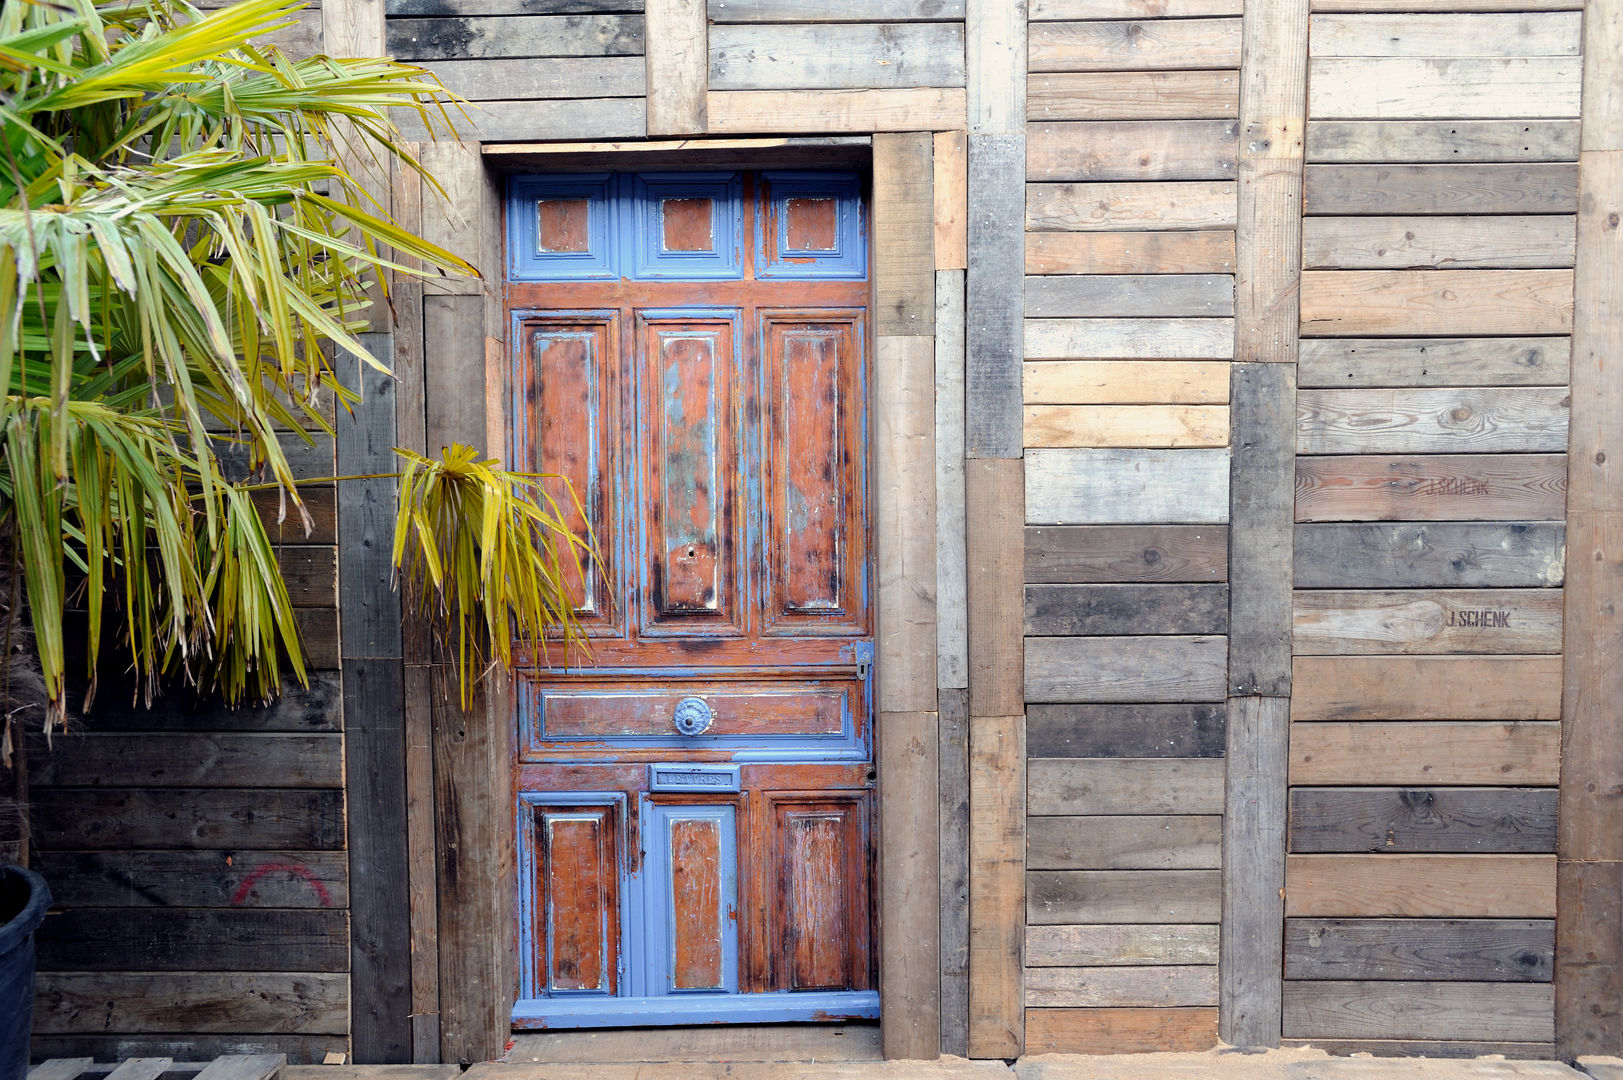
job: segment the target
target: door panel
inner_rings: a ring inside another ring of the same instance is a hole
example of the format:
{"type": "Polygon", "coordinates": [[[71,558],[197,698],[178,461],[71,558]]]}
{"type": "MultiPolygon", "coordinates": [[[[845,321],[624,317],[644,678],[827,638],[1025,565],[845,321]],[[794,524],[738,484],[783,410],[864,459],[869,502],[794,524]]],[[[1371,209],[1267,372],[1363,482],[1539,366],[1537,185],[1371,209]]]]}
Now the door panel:
{"type": "Polygon", "coordinates": [[[736,992],[739,982],[737,837],[735,807],[654,804],[647,809],[647,871],[650,876],[649,894],[659,898],[649,913],[651,936],[660,934],[666,947],[657,954],[660,964],[650,989],[665,993],[704,992],[736,992]]]}
{"type": "Polygon", "coordinates": [[[613,995],[618,987],[622,868],[619,854],[622,823],[618,802],[599,806],[527,805],[527,826],[534,830],[533,840],[520,849],[532,854],[526,877],[533,876],[530,894],[538,901],[529,911],[535,921],[530,979],[552,993],[613,995]]]}
{"type": "Polygon", "coordinates": [[[852,949],[851,942],[868,942],[867,792],[835,792],[820,797],[780,796],[773,798],[773,823],[781,896],[773,908],[775,923],[772,933],[779,965],[774,980],[777,989],[800,990],[858,990],[869,986],[866,948],[852,949]]]}

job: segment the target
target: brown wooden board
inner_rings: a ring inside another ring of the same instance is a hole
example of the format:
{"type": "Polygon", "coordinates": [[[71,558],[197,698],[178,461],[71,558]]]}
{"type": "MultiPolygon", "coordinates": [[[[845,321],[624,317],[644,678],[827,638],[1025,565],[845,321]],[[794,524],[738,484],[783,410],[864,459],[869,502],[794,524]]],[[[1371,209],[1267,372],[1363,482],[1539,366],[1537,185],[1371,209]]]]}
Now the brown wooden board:
{"type": "Polygon", "coordinates": [[[1217,759],[1112,759],[1034,758],[1027,762],[1027,810],[1032,817],[1055,816],[1218,814],[1223,810],[1224,761],[1217,759]]]}
{"type": "Polygon", "coordinates": [[[1303,264],[1307,269],[1500,268],[1562,268],[1572,266],[1575,252],[1574,222],[1565,215],[1475,216],[1311,217],[1304,222],[1303,264]]]}
{"type": "Polygon", "coordinates": [[[879,134],[874,139],[875,189],[883,194],[874,201],[874,317],[877,334],[927,336],[934,331],[933,139],[923,134],[879,134]]]}
{"type": "Polygon", "coordinates": [[[1220,634],[1228,631],[1228,591],[1225,585],[1028,585],[1026,589],[1025,634],[1030,635],[1220,634]]]}
{"type": "MultiPolygon", "coordinates": [[[[1214,869],[1221,865],[1221,818],[1217,816],[1147,816],[1031,817],[1027,826],[1027,867],[1033,869],[1115,870],[1214,869]]],[[[1166,960],[1170,963],[1215,962],[1215,946],[1211,960],[1166,960]]]]}
{"type": "Polygon", "coordinates": [[[1375,783],[1553,785],[1558,780],[1560,760],[1560,730],[1557,722],[1397,722],[1318,723],[1293,725],[1290,735],[1290,780],[1292,784],[1371,784],[1375,783]]]}
{"type": "Polygon", "coordinates": [[[344,837],[343,793],[339,790],[114,788],[88,789],[45,788],[33,792],[35,837],[47,849],[109,849],[132,848],[199,849],[228,848],[277,850],[341,848],[344,837]]]}
{"type": "Polygon", "coordinates": [[[347,971],[349,962],[348,911],[336,910],[280,909],[84,909],[64,911],[49,918],[37,934],[38,964],[41,971],[347,971]]]}
{"type": "Polygon", "coordinates": [[[1028,582],[1120,583],[1133,582],[1218,582],[1226,579],[1228,529],[1223,526],[1038,526],[1025,529],[1025,577],[1028,582]]]}
{"type": "Polygon", "coordinates": [[[1291,703],[1292,721],[1419,720],[1554,720],[1560,716],[1561,688],[1560,657],[1399,657],[1345,656],[1337,657],[1298,657],[1295,661],[1295,691],[1291,703]]]}
{"type": "Polygon", "coordinates": [[[1446,982],[1374,983],[1369,982],[1288,982],[1285,993],[1283,1034],[1287,1037],[1356,1038],[1502,1039],[1533,1042],[1550,1040],[1553,1033],[1553,994],[1549,986],[1533,984],[1446,982]]]}
{"type": "Polygon", "coordinates": [[[1229,402],[1229,364],[1223,361],[1133,360],[1079,360],[1075,361],[1030,361],[1023,366],[1025,403],[1029,404],[1125,404],[1168,403],[1212,406],[1229,402]]]}
{"type": "Polygon", "coordinates": [[[1029,32],[1030,70],[1034,72],[1202,69],[1237,69],[1240,64],[1240,20],[1236,18],[1198,18],[1178,20],[1048,22],[1034,23],[1029,32]]]}
{"type": "Polygon", "coordinates": [[[300,485],[298,493],[310,518],[308,533],[302,516],[290,497],[285,500],[280,490],[259,490],[249,495],[264,523],[268,538],[274,543],[297,544],[331,544],[336,542],[336,493],[333,485],[300,485]]]}
{"type": "Polygon", "coordinates": [[[1321,270],[1303,272],[1301,290],[1302,333],[1307,336],[1402,334],[1563,334],[1572,327],[1572,272],[1567,270],[1431,270],[1345,271],[1321,270]]]}
{"type": "Polygon", "coordinates": [[[1024,913],[1027,906],[1025,859],[1025,784],[1022,716],[976,717],[972,700],[970,723],[970,827],[969,1050],[973,1056],[1019,1054],[1023,1043],[1022,992],[1024,913]]]}
{"type": "Polygon", "coordinates": [[[1285,975],[1287,979],[1395,980],[1515,982],[1548,982],[1552,979],[1555,924],[1550,920],[1402,919],[1288,919],[1285,926],[1285,975]]]}
{"type": "Polygon", "coordinates": [[[1233,315],[1233,280],[1228,274],[1184,274],[1118,275],[1075,275],[1028,277],[1025,282],[1025,313],[1028,318],[1103,317],[1221,317],[1233,315]]]}
{"type": "Polygon", "coordinates": [[[1132,924],[1166,922],[1218,923],[1221,897],[1220,871],[1214,870],[1125,871],[1031,871],[1027,876],[1027,922],[1033,925],[1056,924],[1132,924]]]}
{"type": "Polygon", "coordinates": [[[1217,1008],[1192,1008],[1032,1009],[1027,1012],[1027,1049],[1029,1054],[1109,1054],[1204,1051],[1217,1044],[1217,1008]]]}
{"type": "Polygon", "coordinates": [[[231,708],[212,700],[200,700],[183,688],[172,688],[149,709],[135,695],[135,691],[111,672],[104,672],[93,709],[83,716],[84,729],[98,733],[123,731],[275,732],[313,733],[342,731],[340,675],[333,671],[311,671],[307,688],[286,684],[280,697],[267,706],[231,708]]]}
{"type": "Polygon", "coordinates": [[[1026,237],[1026,274],[1031,275],[1085,273],[1096,274],[1144,274],[1167,273],[1224,274],[1233,272],[1235,259],[1235,239],[1232,231],[1214,229],[1188,232],[1028,233],[1026,237]]]}
{"type": "Polygon", "coordinates": [[[1160,965],[1215,965],[1218,960],[1218,927],[1208,924],[1174,924],[1106,925],[1046,925],[1027,928],[1027,967],[1064,966],[1090,967],[1160,965]]]}
{"type": "Polygon", "coordinates": [[[985,458],[966,461],[966,519],[969,684],[972,716],[1014,716],[1023,710],[1021,558],[1023,462],[1012,458],[985,458]]]}
{"type": "Polygon", "coordinates": [[[647,101],[647,135],[703,134],[707,128],[708,62],[712,54],[707,39],[706,0],[646,0],[645,36],[647,101]]]}
{"type": "Polygon", "coordinates": [[[1564,579],[1565,527],[1557,522],[1491,523],[1438,522],[1389,524],[1298,524],[1294,553],[1295,581],[1299,588],[1438,587],[1559,587],[1564,579]]]}
{"type": "Polygon", "coordinates": [[[48,879],[55,903],[71,908],[129,907],[148,908],[276,908],[349,907],[347,858],[343,853],[326,851],[221,851],[179,851],[35,852],[32,866],[48,879]]]}
{"type": "Polygon", "coordinates": [[[1225,181],[1031,184],[1025,187],[1025,228],[1030,232],[1177,230],[1233,230],[1236,219],[1236,185],[1225,181]]]}
{"type": "Polygon", "coordinates": [[[1336,163],[1407,163],[1576,161],[1578,154],[1578,122],[1574,120],[1526,120],[1308,121],[1305,151],[1309,162],[1336,163]]]}
{"type": "Polygon", "coordinates": [[[1195,120],[1105,121],[1038,121],[1027,125],[1027,179],[1034,181],[1226,180],[1235,177],[1238,131],[1235,120],[1195,120]]]}
{"type": "Polygon", "coordinates": [[[1169,119],[1173,120],[1234,118],[1238,112],[1238,73],[1231,70],[1191,70],[1187,71],[1087,72],[1031,75],[1027,87],[1028,116],[1032,121],[1169,119]]]}
{"type": "Polygon", "coordinates": [[[1089,967],[1085,968],[1057,967],[1030,968],[1026,974],[1025,1000],[1028,1007],[1182,1007],[1215,1005],[1217,998],[1217,967],[1213,965],[1171,965],[1162,966],[1089,967]]]}
{"type": "Polygon", "coordinates": [[[1024,439],[1026,448],[1087,447],[1160,448],[1225,447],[1229,442],[1229,409],[1221,405],[1033,405],[1023,409],[1024,439]]]}
{"type": "Polygon", "coordinates": [[[1307,853],[1368,852],[1553,853],[1555,849],[1556,793],[1554,788],[1478,787],[1427,788],[1372,787],[1368,788],[1294,788],[1290,794],[1290,851],[1307,853]]]}
{"type": "Polygon", "coordinates": [[[1550,164],[1308,165],[1305,173],[1304,210],[1308,215],[1489,214],[1572,214],[1577,202],[1577,165],[1554,163],[1550,164]]]}
{"type": "Polygon", "coordinates": [[[1555,912],[1555,855],[1391,854],[1292,854],[1286,858],[1286,916],[1357,917],[1481,917],[1552,918],[1555,912]]]}
{"type": "Polygon", "coordinates": [[[876,850],[883,855],[905,849],[917,857],[888,862],[878,910],[881,923],[908,942],[907,953],[879,966],[879,988],[886,1010],[881,1029],[886,1058],[928,1058],[939,1052],[941,1029],[941,971],[938,942],[940,887],[940,856],[939,733],[936,712],[879,714],[876,767],[886,780],[879,792],[879,831],[876,850]]]}
{"type": "Polygon", "coordinates": [[[643,19],[635,15],[517,15],[427,18],[399,17],[387,21],[387,48],[390,55],[403,60],[429,60],[626,55],[640,55],[643,50],[643,19]]]}
{"type": "Polygon", "coordinates": [[[341,735],[169,733],[110,734],[94,733],[54,736],[49,746],[42,735],[30,740],[30,783],[38,787],[99,787],[139,785],[153,787],[234,788],[267,785],[285,788],[342,788],[343,745],[341,735]]]}
{"type": "Polygon", "coordinates": [[[1219,701],[1225,697],[1227,640],[1217,636],[1136,637],[1060,637],[1027,639],[1025,650],[1025,695],[1028,702],[1219,701]]]}
{"type": "Polygon", "coordinates": [[[1439,386],[1473,386],[1564,385],[1568,380],[1570,341],[1566,337],[1474,338],[1375,338],[1310,339],[1301,343],[1298,376],[1301,387],[1326,388],[1439,386]]]}
{"type": "Polygon", "coordinates": [[[1566,460],[1564,455],[1444,455],[1417,457],[1364,456],[1348,457],[1298,457],[1296,464],[1296,517],[1299,522],[1336,521],[1505,521],[1561,519],[1566,501],[1566,460]]]}
{"type": "Polygon", "coordinates": [[[153,993],[153,976],[144,972],[44,972],[37,978],[32,1030],[41,1034],[99,1033],[111,1030],[155,1034],[195,1032],[236,1032],[247,1029],[269,1033],[346,1034],[350,1026],[348,978],[342,973],[260,974],[171,974],[162,980],[162,993],[153,993]]]}
{"type": "Polygon", "coordinates": [[[1425,653],[1557,653],[1561,652],[1562,594],[1558,589],[1492,590],[1402,590],[1299,591],[1294,594],[1293,648],[1298,655],[1425,653]]]}
{"type": "Polygon", "coordinates": [[[1031,704],[1027,711],[1027,751],[1032,757],[1127,758],[1215,758],[1224,756],[1226,706],[1221,703],[1196,704],[1031,704]]]}

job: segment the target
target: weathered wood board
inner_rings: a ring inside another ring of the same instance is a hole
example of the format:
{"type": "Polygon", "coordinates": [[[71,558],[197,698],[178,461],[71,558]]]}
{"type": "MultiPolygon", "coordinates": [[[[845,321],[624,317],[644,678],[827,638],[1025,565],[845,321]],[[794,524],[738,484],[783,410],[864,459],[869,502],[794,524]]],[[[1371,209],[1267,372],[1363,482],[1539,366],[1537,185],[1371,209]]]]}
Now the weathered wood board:
{"type": "Polygon", "coordinates": [[[37,851],[32,854],[33,867],[48,877],[54,903],[77,908],[153,907],[158,908],[289,908],[346,907],[349,901],[347,856],[337,851],[261,851],[37,851]]]}
{"type": "Polygon", "coordinates": [[[1297,397],[1297,448],[1303,454],[1492,452],[1558,452],[1566,449],[1569,399],[1565,387],[1525,387],[1519,388],[1405,389],[1317,389],[1300,391],[1297,397]]]}
{"type": "Polygon", "coordinates": [[[1219,759],[1124,759],[1031,758],[1028,762],[1027,812],[1033,817],[1052,816],[1077,817],[1104,815],[1218,814],[1222,813],[1224,763],[1219,759]]]}
{"type": "MultiPolygon", "coordinates": [[[[1033,869],[1120,870],[1141,869],[1215,869],[1221,865],[1221,817],[1214,816],[1176,815],[1148,816],[1031,817],[1027,825],[1027,867],[1033,869]]],[[[1210,960],[1141,960],[1136,962],[1194,963],[1215,962],[1215,937],[1210,960]]],[[[1110,961],[1072,959],[1045,962],[1085,964],[1110,961]]],[[[1028,955],[1028,964],[1037,963],[1028,955]]]]}
{"type": "Polygon", "coordinates": [[[1132,231],[1149,229],[1190,230],[1234,229],[1236,218],[1236,185],[1222,181],[1150,183],[1076,183],[1028,184],[1026,190],[1026,229],[1031,232],[1057,232],[1097,230],[1132,231]]]}
{"type": "Polygon", "coordinates": [[[266,788],[244,789],[107,788],[89,789],[39,788],[32,793],[35,832],[52,837],[51,847],[61,850],[157,849],[184,850],[231,848],[254,850],[322,850],[342,848],[344,835],[343,791],[333,789],[311,790],[266,788]],[[243,814],[244,807],[253,807],[252,815],[243,814]]]}
{"type": "Polygon", "coordinates": [[[1029,0],[1029,17],[1032,22],[1095,19],[1180,18],[1240,15],[1243,8],[1240,0],[1029,0]]]}
{"type": "Polygon", "coordinates": [[[1215,965],[1218,960],[1218,928],[1208,924],[1107,925],[1033,926],[1027,929],[1027,967],[1086,967],[1164,965],[1215,965]]]}
{"type": "Polygon", "coordinates": [[[1576,161],[1578,154],[1578,120],[1453,120],[1404,121],[1356,121],[1310,120],[1307,126],[1306,155],[1308,162],[1386,163],[1560,161],[1576,161]]]}
{"type": "Polygon", "coordinates": [[[588,15],[519,15],[425,18],[403,17],[389,19],[386,24],[386,46],[391,56],[403,60],[428,60],[636,55],[643,53],[643,18],[639,15],[588,15]]]}
{"type": "Polygon", "coordinates": [[[1225,697],[1227,642],[1220,636],[1168,636],[1160,637],[1028,637],[1025,647],[1025,676],[1026,700],[1033,702],[1219,701],[1225,697]]]}
{"type": "Polygon", "coordinates": [[[1218,1044],[1217,1009],[1208,1007],[1187,1008],[1091,1008],[1081,1009],[1039,1008],[1026,1011],[1028,1054],[1109,1054],[1204,1051],[1218,1044]]]}
{"type": "Polygon", "coordinates": [[[1055,449],[1030,451],[1026,456],[1026,507],[1028,524],[1223,524],[1228,520],[1228,452],[1216,449],[1158,450],[1113,450],[1055,449]]]}
{"type": "Polygon", "coordinates": [[[1488,57],[1579,56],[1582,18],[1578,12],[1520,13],[1420,13],[1397,16],[1318,14],[1309,18],[1309,53],[1311,57],[1488,57]]]}
{"type": "Polygon", "coordinates": [[[1360,852],[1399,853],[1443,852],[1454,853],[1555,853],[1556,830],[1556,792],[1555,788],[1497,787],[1405,788],[1385,787],[1304,787],[1291,790],[1289,805],[1289,850],[1307,853],[1360,852]]]}
{"type": "Polygon", "coordinates": [[[1030,68],[1032,72],[1109,71],[1200,69],[1237,69],[1240,64],[1240,20],[1236,18],[1194,18],[1173,20],[1045,22],[1033,23],[1029,32],[1030,68]]]}
{"type": "Polygon", "coordinates": [[[1294,552],[1295,584],[1308,589],[1392,587],[1506,587],[1535,588],[1561,585],[1564,577],[1565,529],[1561,523],[1438,523],[1297,525],[1294,552]]]}
{"type": "Polygon", "coordinates": [[[176,973],[164,977],[162,993],[152,993],[152,975],[139,972],[42,972],[37,976],[33,1031],[42,1034],[98,1033],[111,1030],[153,1034],[235,1032],[347,1034],[350,1024],[348,975],[344,973],[176,973]]]}
{"type": "Polygon", "coordinates": [[[1577,164],[1558,163],[1516,164],[1318,164],[1305,167],[1304,210],[1307,215],[1354,215],[1571,214],[1575,208],[1577,192],[1577,164]]]}
{"type": "Polygon", "coordinates": [[[1530,216],[1346,217],[1309,217],[1303,222],[1303,264],[1306,269],[1505,268],[1562,268],[1572,266],[1575,254],[1575,220],[1559,214],[1530,216]]]}
{"type": "Polygon", "coordinates": [[[1494,1039],[1533,1042],[1546,1042],[1553,1036],[1553,991],[1548,985],[1454,982],[1365,983],[1332,981],[1316,982],[1287,982],[1283,1033],[1288,1037],[1391,1039],[1413,1038],[1447,1040],[1494,1039]]]}
{"type": "Polygon", "coordinates": [[[1228,632],[1228,589],[1222,584],[1173,585],[1155,584],[1036,584],[1027,586],[1025,594],[1025,633],[1029,635],[1100,635],[1163,634],[1204,635],[1228,632]]]}
{"type": "MultiPolygon", "coordinates": [[[[933,21],[963,19],[966,10],[964,0],[822,0],[816,8],[815,17],[818,22],[867,22],[917,20],[933,21]]],[[[796,23],[808,21],[808,10],[802,0],[708,0],[708,18],[714,23],[764,23],[785,22],[796,23]]],[[[614,3],[636,3],[636,0],[608,0],[614,3]]]]}
{"type": "Polygon", "coordinates": [[[1485,981],[1490,982],[1550,982],[1554,955],[1554,923],[1547,920],[1508,920],[1416,919],[1392,920],[1332,919],[1291,919],[1285,926],[1285,975],[1287,979],[1485,981]]]}
{"type": "Polygon", "coordinates": [[[1027,921],[1029,925],[1073,924],[1133,924],[1182,922],[1217,923],[1222,895],[1219,870],[1159,871],[1138,870],[1132,871],[1032,871],[1027,873],[1027,921]]]}
{"type": "Polygon", "coordinates": [[[1201,405],[1227,404],[1229,396],[1229,366],[1222,362],[1176,361],[1036,361],[1023,364],[1024,399],[1027,405],[1075,404],[1110,405],[1159,403],[1201,405]]]}
{"type": "Polygon", "coordinates": [[[1294,724],[1290,734],[1290,783],[1294,785],[1370,784],[1385,783],[1440,785],[1554,785],[1559,778],[1560,730],[1557,722],[1372,722],[1294,724]]]}
{"type": "Polygon", "coordinates": [[[1225,318],[1027,318],[1024,325],[1024,346],[1026,359],[1226,359],[1233,356],[1233,324],[1225,318]]]}
{"type": "Polygon", "coordinates": [[[1235,120],[1121,120],[1033,122],[1027,125],[1027,176],[1032,181],[1230,180],[1235,176],[1239,131],[1235,120]]]}
{"type": "Polygon", "coordinates": [[[1304,457],[1297,459],[1296,508],[1298,522],[1335,521],[1493,521],[1558,520],[1564,517],[1567,481],[1565,455],[1518,454],[1514,455],[1441,455],[1408,457],[1374,456],[1304,457]]]}
{"type": "Polygon", "coordinates": [[[1286,859],[1286,915],[1333,917],[1474,917],[1551,918],[1555,912],[1555,855],[1385,854],[1291,855],[1286,859]]]}
{"type": "Polygon", "coordinates": [[[1223,758],[1225,747],[1226,706],[1222,703],[1147,704],[1141,703],[1108,704],[1032,703],[1027,709],[1027,747],[1031,757],[1124,758],[1223,758]]]}
{"type": "Polygon", "coordinates": [[[1027,405],[1023,411],[1023,441],[1027,448],[1076,447],[1147,447],[1151,448],[1220,447],[1229,445],[1229,409],[1222,405],[1027,405]]]}
{"type": "Polygon", "coordinates": [[[1303,272],[1301,288],[1301,326],[1303,336],[1413,334],[1456,335],[1470,333],[1516,335],[1569,333],[1572,326],[1572,271],[1556,270],[1418,270],[1352,271],[1320,270],[1303,272]]]}
{"type": "Polygon", "coordinates": [[[1232,276],[1225,274],[1115,274],[1111,275],[1062,275],[1027,277],[1025,284],[1025,313],[1028,318],[1127,317],[1154,318],[1208,318],[1233,316],[1234,292],[1232,276]]]}
{"type": "Polygon", "coordinates": [[[1233,231],[1208,230],[1187,232],[1156,231],[1089,233],[1027,233],[1026,238],[1026,273],[1032,275],[1085,273],[1098,274],[1152,274],[1181,272],[1205,274],[1232,274],[1235,263],[1235,239],[1233,231]]]}
{"type": "Polygon", "coordinates": [[[1025,581],[1033,583],[1217,582],[1227,576],[1227,529],[1221,526],[1137,525],[1029,527],[1025,533],[1025,581]]]}
{"type": "Polygon", "coordinates": [[[1309,114],[1319,119],[1540,118],[1561,118],[1578,116],[1582,65],[1576,57],[1454,58],[1381,57],[1377,58],[1322,58],[1309,60],[1309,114]]]}
{"type": "Polygon", "coordinates": [[[1562,592],[1558,589],[1497,589],[1493,590],[1393,590],[1295,591],[1293,598],[1293,650],[1300,655],[1428,653],[1560,653],[1562,640],[1562,592]]]}
{"type": "Polygon", "coordinates": [[[816,24],[756,24],[712,26],[709,33],[709,88],[716,91],[758,91],[799,89],[847,89],[929,87],[959,87],[965,85],[964,26],[957,22],[816,24]]]}
{"type": "Polygon", "coordinates": [[[472,101],[630,97],[644,97],[647,85],[645,60],[635,56],[456,60],[429,61],[421,65],[438,77],[446,88],[472,101]]]}
{"type": "Polygon", "coordinates": [[[349,965],[348,911],[330,909],[102,909],[85,908],[53,914],[36,937],[38,966],[40,971],[209,971],[242,972],[273,971],[346,972],[349,965]],[[200,939],[212,943],[209,949],[198,949],[200,939]]]}
{"type": "Polygon", "coordinates": [[[1231,70],[1176,70],[1172,71],[1082,72],[1031,75],[1027,87],[1028,116],[1031,121],[1097,120],[1139,120],[1162,119],[1179,120],[1232,118],[1238,115],[1238,73],[1231,70]]]}
{"type": "Polygon", "coordinates": [[[1567,383],[1570,359],[1570,339],[1564,337],[1474,338],[1354,338],[1312,339],[1301,342],[1298,372],[1299,387],[1307,388],[1558,385],[1567,383]]]}
{"type": "Polygon", "coordinates": [[[1217,967],[1213,965],[1175,965],[1171,966],[1103,967],[1052,967],[1030,968],[1026,974],[1025,1000],[1028,1007],[1178,1007],[1215,1005],[1217,997],[1217,967]]]}
{"type": "MultiPolygon", "coordinates": [[[[56,752],[50,752],[42,737],[32,742],[29,784],[42,787],[249,788],[272,782],[282,788],[343,788],[343,738],[337,734],[204,733],[188,734],[153,732],[130,735],[94,732],[54,737],[56,752]]],[[[152,716],[151,723],[162,725],[162,716],[152,716]]]]}
{"type": "Polygon", "coordinates": [[[800,135],[954,130],[963,124],[967,100],[962,88],[930,88],[770,91],[710,91],[707,104],[710,135],[780,133],[800,135]]]}
{"type": "Polygon", "coordinates": [[[1506,657],[1434,656],[1306,656],[1295,659],[1291,713],[1292,721],[1423,720],[1554,720],[1560,717],[1561,665],[1559,656],[1506,657]]]}

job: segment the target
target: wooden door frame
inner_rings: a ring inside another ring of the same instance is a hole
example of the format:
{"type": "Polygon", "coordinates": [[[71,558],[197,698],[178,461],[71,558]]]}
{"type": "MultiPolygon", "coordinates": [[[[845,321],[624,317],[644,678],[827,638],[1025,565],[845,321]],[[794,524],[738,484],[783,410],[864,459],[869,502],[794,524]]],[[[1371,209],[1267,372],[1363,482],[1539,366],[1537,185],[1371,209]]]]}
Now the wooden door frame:
{"type": "MultiPolygon", "coordinates": [[[[813,140],[701,140],[608,147],[423,144],[422,156],[457,201],[440,211],[406,178],[397,177],[396,206],[402,224],[475,260],[485,279],[398,290],[396,337],[420,343],[408,356],[396,345],[403,407],[427,413],[419,438],[430,449],[459,438],[496,452],[508,442],[504,392],[509,359],[503,308],[502,178],[512,172],[587,166],[625,168],[650,153],[682,149],[686,161],[735,168],[850,162],[854,154],[872,155],[872,308],[870,479],[876,627],[875,760],[878,778],[876,909],[883,1040],[886,1058],[934,1058],[941,1044],[941,885],[937,614],[936,326],[938,242],[934,176],[940,167],[934,134],[924,132],[813,140]],[[482,380],[487,393],[470,396],[465,388],[482,380]]],[[[491,681],[470,718],[458,714],[443,665],[421,664],[419,679],[433,686],[432,704],[407,695],[408,832],[411,842],[413,1032],[416,1058],[472,1062],[500,1056],[508,1036],[515,949],[515,842],[508,796],[514,739],[509,688],[491,681]]],[[[962,170],[962,136],[946,145],[962,170]]]]}

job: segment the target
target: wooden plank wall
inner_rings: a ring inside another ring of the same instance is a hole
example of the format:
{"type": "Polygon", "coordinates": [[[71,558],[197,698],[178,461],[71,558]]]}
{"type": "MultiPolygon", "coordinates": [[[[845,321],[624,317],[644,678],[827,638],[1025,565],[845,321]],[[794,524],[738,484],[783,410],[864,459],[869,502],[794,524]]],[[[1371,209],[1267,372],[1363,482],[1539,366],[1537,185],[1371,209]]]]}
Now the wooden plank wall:
{"type": "Polygon", "coordinates": [[[1024,355],[1024,445],[1026,449],[1025,676],[1027,784],[1026,1052],[1123,1052],[1206,1048],[1216,1043],[1227,669],[1230,365],[1234,352],[1235,241],[1241,8],[1238,0],[1145,4],[1124,0],[1038,0],[1029,26],[1024,355]]]}
{"type": "Polygon", "coordinates": [[[1426,14],[1389,14],[1380,0],[1317,0],[1311,20],[1299,390],[1289,825],[1286,883],[1284,1037],[1334,1048],[1551,1056],[1557,783],[1560,760],[1562,598],[1581,13],[1562,4],[1470,3],[1428,5],[1426,14]]]}

